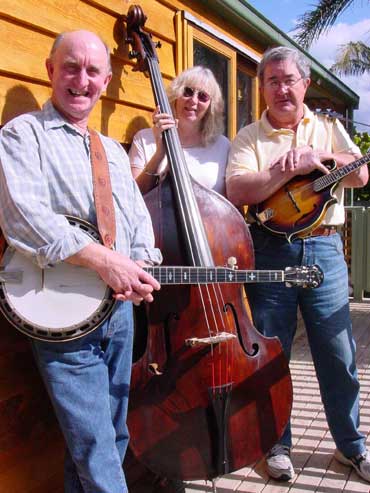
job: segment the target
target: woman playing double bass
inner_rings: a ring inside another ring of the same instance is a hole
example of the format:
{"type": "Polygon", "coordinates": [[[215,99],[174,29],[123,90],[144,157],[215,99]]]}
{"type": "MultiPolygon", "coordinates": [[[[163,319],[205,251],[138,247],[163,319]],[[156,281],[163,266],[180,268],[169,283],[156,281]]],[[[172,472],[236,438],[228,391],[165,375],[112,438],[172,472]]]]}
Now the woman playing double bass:
{"type": "MultiPolygon", "coordinates": [[[[201,184],[223,195],[225,194],[225,173],[230,145],[230,141],[222,133],[224,129],[224,103],[220,87],[211,70],[202,66],[195,66],[183,72],[172,81],[167,90],[168,99],[171,105],[174,117],[166,113],[161,113],[157,107],[153,115],[153,127],[140,130],[134,137],[129,153],[132,174],[136,180],[142,193],[147,193],[167,174],[168,167],[162,135],[165,130],[177,126],[180,140],[191,177],[201,184]]],[[[166,480],[154,477],[150,480],[150,472],[146,471],[146,481],[153,482],[151,493],[185,493],[184,483],[180,480],[166,480]]]]}

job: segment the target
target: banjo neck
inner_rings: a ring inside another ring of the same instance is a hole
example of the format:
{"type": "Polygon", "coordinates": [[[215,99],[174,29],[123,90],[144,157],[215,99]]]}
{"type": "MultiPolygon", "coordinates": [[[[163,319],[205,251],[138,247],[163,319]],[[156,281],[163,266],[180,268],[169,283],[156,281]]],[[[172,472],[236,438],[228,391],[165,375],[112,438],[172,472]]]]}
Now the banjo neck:
{"type": "MultiPolygon", "coordinates": [[[[283,270],[239,270],[235,268],[218,267],[176,266],[143,267],[143,269],[153,277],[162,285],[185,285],[237,283],[241,284],[245,283],[278,282],[278,283],[285,282],[292,285],[301,285],[305,287],[317,287],[320,282],[321,270],[316,266],[288,267],[283,270]]],[[[19,284],[23,282],[23,270],[15,269],[17,270],[0,270],[0,282],[10,284],[19,284]]]]}
{"type": "Polygon", "coordinates": [[[157,266],[155,267],[144,267],[144,270],[157,280],[162,285],[190,285],[222,283],[244,283],[279,282],[277,283],[285,282],[292,285],[299,285],[311,287],[317,287],[319,281],[317,277],[320,269],[316,266],[288,267],[284,270],[239,270],[236,268],[218,267],[178,266],[157,266]]]}

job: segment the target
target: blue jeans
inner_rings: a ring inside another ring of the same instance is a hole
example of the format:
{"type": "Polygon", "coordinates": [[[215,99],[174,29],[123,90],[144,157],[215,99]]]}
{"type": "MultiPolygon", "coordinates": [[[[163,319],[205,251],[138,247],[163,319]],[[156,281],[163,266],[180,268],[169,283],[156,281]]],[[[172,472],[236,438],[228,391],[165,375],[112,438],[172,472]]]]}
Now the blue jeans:
{"type": "Polygon", "coordinates": [[[126,493],[127,488],[122,466],[122,462],[127,448],[129,436],[126,421],[132,360],[133,323],[132,306],[130,302],[118,302],[111,316],[98,329],[79,339],[62,343],[52,343],[36,341],[32,342],[35,358],[52,402],[67,444],[67,450],[65,464],[65,493],[126,493]]]}
{"type": "MultiPolygon", "coordinates": [[[[348,298],[348,275],[343,253],[342,241],[339,234],[308,238],[303,240],[297,239],[290,244],[285,240],[265,232],[254,225],[251,230],[254,243],[256,260],[256,269],[283,269],[287,266],[318,264],[324,272],[324,281],[318,289],[310,289],[298,287],[287,287],[283,284],[248,284],[246,288],[254,322],[258,330],[267,336],[278,336],[282,344],[286,356],[290,358],[292,345],[297,326],[297,309],[299,305],[304,321],[329,428],[337,447],[345,456],[349,457],[365,452],[365,437],[358,431],[359,421],[359,385],[355,360],[355,343],[353,339],[348,298]]],[[[291,429],[289,423],[280,442],[291,447],[291,429]]]]}

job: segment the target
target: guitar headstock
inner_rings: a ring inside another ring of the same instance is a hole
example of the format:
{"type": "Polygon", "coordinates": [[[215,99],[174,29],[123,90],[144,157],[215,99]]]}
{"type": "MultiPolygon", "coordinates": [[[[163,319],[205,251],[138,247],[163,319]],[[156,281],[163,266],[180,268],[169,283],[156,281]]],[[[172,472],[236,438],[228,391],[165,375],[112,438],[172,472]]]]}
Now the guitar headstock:
{"type": "Polygon", "coordinates": [[[287,286],[290,287],[294,286],[299,287],[315,289],[321,285],[324,279],[324,275],[322,269],[317,265],[311,265],[307,266],[299,266],[289,267],[285,268],[285,274],[284,278],[287,286]]]}

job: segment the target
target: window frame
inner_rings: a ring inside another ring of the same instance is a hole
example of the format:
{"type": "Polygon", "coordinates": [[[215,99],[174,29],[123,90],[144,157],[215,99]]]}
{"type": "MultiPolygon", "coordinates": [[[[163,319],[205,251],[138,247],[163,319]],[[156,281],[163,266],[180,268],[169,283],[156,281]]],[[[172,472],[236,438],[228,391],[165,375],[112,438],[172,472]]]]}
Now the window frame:
{"type": "Polygon", "coordinates": [[[228,109],[226,134],[231,141],[238,131],[237,126],[237,76],[238,70],[245,72],[248,76],[252,77],[252,92],[251,96],[252,122],[259,118],[260,102],[257,75],[257,64],[260,58],[258,55],[248,56],[249,51],[247,48],[241,52],[237,47],[227,43],[224,36],[221,33],[218,39],[217,35],[217,31],[210,27],[207,30],[204,23],[199,21],[199,26],[192,22],[192,17],[183,12],[177,18],[176,22],[178,38],[176,58],[177,60],[176,66],[179,74],[182,70],[194,66],[194,40],[219,54],[227,59],[228,63],[228,100],[225,102],[228,109]]]}

